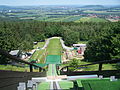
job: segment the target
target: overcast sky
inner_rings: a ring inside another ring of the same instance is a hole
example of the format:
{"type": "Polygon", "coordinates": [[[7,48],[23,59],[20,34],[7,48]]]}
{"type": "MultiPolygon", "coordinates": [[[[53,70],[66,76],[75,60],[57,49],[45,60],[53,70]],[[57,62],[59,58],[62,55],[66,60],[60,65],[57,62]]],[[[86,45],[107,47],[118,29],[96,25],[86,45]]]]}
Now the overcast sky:
{"type": "Polygon", "coordinates": [[[14,6],[12,5],[16,6],[20,6],[23,5],[21,6],[26,5],[120,5],[120,0],[0,0],[0,5],[7,5],[14,6]]]}

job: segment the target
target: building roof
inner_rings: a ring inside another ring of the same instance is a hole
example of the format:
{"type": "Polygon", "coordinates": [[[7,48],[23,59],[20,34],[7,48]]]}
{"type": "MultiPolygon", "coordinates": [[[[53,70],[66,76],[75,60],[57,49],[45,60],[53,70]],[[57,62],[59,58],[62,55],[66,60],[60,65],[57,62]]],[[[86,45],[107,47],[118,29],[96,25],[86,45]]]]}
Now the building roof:
{"type": "Polygon", "coordinates": [[[73,46],[75,46],[86,47],[86,44],[73,44],[73,46]]]}
{"type": "Polygon", "coordinates": [[[10,51],[9,54],[14,55],[12,56],[17,55],[18,55],[18,54],[20,50],[12,50],[14,51],[10,51]]]}

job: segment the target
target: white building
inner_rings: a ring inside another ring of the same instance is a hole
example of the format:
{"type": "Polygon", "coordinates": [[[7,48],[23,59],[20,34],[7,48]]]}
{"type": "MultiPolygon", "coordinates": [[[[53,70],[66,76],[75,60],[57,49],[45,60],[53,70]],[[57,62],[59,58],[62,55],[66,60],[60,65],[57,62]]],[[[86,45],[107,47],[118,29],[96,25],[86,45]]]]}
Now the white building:
{"type": "Polygon", "coordinates": [[[81,55],[84,55],[84,52],[86,48],[86,44],[73,44],[73,47],[77,50],[81,52],[81,55]]]}

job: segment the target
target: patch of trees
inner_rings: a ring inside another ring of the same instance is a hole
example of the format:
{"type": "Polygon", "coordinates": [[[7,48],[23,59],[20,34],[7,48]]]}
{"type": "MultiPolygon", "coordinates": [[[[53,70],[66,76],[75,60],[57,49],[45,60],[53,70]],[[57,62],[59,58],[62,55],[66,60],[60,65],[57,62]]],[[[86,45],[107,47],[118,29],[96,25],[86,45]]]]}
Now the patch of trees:
{"type": "MultiPolygon", "coordinates": [[[[42,22],[30,20],[26,21],[22,20],[22,21],[15,20],[17,21],[6,20],[8,21],[4,20],[6,21],[0,21],[0,48],[5,50],[8,51],[14,50],[17,49],[26,51],[29,50],[33,49],[33,42],[36,41],[41,41],[45,40],[45,38],[53,37],[54,36],[58,36],[62,37],[65,42],[65,44],[69,46],[80,41],[92,40],[90,45],[89,43],[88,47],[95,44],[91,43],[93,42],[100,41],[99,42],[100,44],[105,41],[104,40],[104,39],[108,42],[110,43],[114,43],[115,45],[113,46],[117,45],[116,36],[119,40],[119,35],[116,34],[111,37],[107,37],[108,34],[114,34],[114,29],[116,29],[112,27],[120,23],[119,22],[117,23],[106,22],[104,23],[91,23],[86,22],[82,23],[66,22],[42,22]],[[106,40],[107,38],[111,38],[114,40],[112,41],[106,40]],[[105,38],[99,36],[106,36],[105,38]],[[95,40],[93,39],[97,38],[96,39],[96,41],[95,40]],[[101,39],[99,40],[100,37],[101,39]]],[[[86,49],[88,50],[90,48],[86,49]]],[[[120,31],[115,31],[118,32],[120,31]]],[[[116,48],[115,50],[117,50],[116,48]]]]}
{"type": "Polygon", "coordinates": [[[0,48],[9,51],[14,49],[27,50],[32,49],[34,40],[35,41],[41,41],[45,40],[45,38],[53,37],[54,36],[58,36],[62,37],[65,42],[65,44],[70,46],[71,45],[74,43],[77,43],[79,41],[83,41],[90,40],[90,39],[98,37],[104,34],[105,35],[106,35],[111,32],[112,34],[112,30],[111,29],[114,24],[114,23],[107,22],[105,23],[87,23],[89,22],[83,23],[79,23],[67,22],[69,23],[61,22],[48,22],[30,21],[0,21],[0,48]]]}
{"type": "Polygon", "coordinates": [[[104,33],[102,31],[101,36],[99,36],[90,40],[89,40],[86,51],[85,50],[85,54],[84,56],[86,61],[94,62],[97,61],[107,60],[120,58],[120,22],[116,23],[114,23],[111,27],[110,29],[110,27],[106,28],[103,28],[108,32],[104,33]]]}

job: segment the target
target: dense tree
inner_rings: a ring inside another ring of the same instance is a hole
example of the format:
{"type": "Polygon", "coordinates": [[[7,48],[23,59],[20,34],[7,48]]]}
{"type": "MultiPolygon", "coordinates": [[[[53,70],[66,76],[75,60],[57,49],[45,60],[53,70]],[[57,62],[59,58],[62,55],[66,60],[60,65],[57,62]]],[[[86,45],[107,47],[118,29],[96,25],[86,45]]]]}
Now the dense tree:
{"type": "Polygon", "coordinates": [[[107,60],[111,59],[111,55],[113,47],[112,49],[112,43],[109,37],[97,37],[99,38],[95,38],[89,41],[87,47],[86,52],[85,50],[85,55],[84,56],[86,61],[94,62],[97,61],[107,60]]]}
{"type": "MultiPolygon", "coordinates": [[[[102,36],[94,38],[88,42],[87,48],[85,52],[85,55],[84,56],[86,61],[92,61],[90,62],[97,61],[108,60],[118,58],[120,58],[120,22],[119,22],[117,23],[116,23],[112,26],[110,30],[109,31],[111,32],[107,33],[103,34],[103,33],[101,34],[102,36]]],[[[108,32],[108,29],[107,30],[108,32]]]]}
{"type": "Polygon", "coordinates": [[[78,42],[79,38],[79,33],[78,33],[74,31],[72,31],[68,29],[66,29],[63,34],[63,38],[65,42],[65,44],[69,46],[73,44],[78,42]]]}

